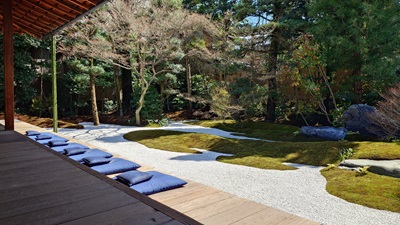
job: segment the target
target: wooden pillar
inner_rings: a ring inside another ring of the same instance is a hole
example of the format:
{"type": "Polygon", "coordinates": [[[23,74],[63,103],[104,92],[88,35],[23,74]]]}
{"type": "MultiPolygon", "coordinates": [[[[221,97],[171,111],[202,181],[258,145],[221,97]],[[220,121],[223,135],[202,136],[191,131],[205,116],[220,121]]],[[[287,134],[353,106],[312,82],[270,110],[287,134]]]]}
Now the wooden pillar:
{"type": "Polygon", "coordinates": [[[56,60],[56,39],[55,35],[52,36],[51,54],[51,58],[52,78],[52,93],[53,113],[53,131],[57,133],[58,131],[58,112],[57,93],[57,79],[56,60]]]}
{"type": "Polygon", "coordinates": [[[4,50],[3,48],[4,58],[4,90],[5,122],[5,130],[14,130],[14,49],[13,36],[12,13],[12,0],[3,0],[3,44],[4,50]]]}

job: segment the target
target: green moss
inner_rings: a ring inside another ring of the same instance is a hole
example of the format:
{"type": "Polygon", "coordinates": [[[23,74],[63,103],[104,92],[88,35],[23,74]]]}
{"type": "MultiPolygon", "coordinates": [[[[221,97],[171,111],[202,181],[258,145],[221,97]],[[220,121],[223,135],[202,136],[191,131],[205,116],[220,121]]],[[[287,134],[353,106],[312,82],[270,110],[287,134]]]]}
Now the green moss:
{"type": "Polygon", "coordinates": [[[366,206],[368,207],[396,212],[400,212],[400,179],[368,173],[363,176],[357,176],[356,172],[334,168],[329,170],[322,170],[321,173],[327,180],[327,191],[331,194],[350,202],[366,206]]]}
{"type": "Polygon", "coordinates": [[[282,164],[282,162],[287,162],[321,166],[325,166],[328,164],[339,163],[340,159],[340,148],[351,148],[355,151],[351,158],[386,159],[400,159],[400,146],[394,143],[368,142],[331,141],[317,142],[272,142],[232,139],[224,138],[217,136],[207,134],[185,133],[176,131],[160,130],[134,131],[124,135],[125,139],[138,142],[147,146],[153,148],[176,152],[199,153],[191,148],[197,148],[235,155],[231,157],[219,157],[218,160],[222,162],[249,166],[266,169],[294,169],[290,167],[282,164]]]}
{"type": "Polygon", "coordinates": [[[226,121],[218,120],[208,120],[206,121],[202,121],[188,122],[188,124],[198,125],[201,126],[215,128],[227,131],[237,135],[249,137],[269,140],[280,141],[293,141],[297,142],[304,141],[310,142],[311,141],[321,141],[321,139],[315,138],[309,138],[303,135],[296,134],[300,128],[295,126],[286,125],[264,122],[243,122],[240,124],[232,120],[224,120],[226,121]]]}

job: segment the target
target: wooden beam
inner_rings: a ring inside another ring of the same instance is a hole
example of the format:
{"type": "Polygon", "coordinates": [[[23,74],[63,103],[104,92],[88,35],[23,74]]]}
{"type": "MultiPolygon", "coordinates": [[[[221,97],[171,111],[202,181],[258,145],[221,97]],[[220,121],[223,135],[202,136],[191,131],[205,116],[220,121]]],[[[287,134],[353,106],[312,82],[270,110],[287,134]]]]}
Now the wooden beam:
{"type": "Polygon", "coordinates": [[[4,68],[4,90],[5,122],[5,130],[14,130],[14,56],[13,35],[12,12],[12,0],[3,0],[3,26],[4,24],[3,30],[4,40],[3,38],[4,68]]]}
{"type": "Polygon", "coordinates": [[[64,1],[63,0],[64,4],[74,5],[78,7],[82,8],[86,10],[89,10],[90,8],[90,6],[86,4],[82,4],[75,1],[64,1]]]}
{"type": "Polygon", "coordinates": [[[67,15],[71,18],[67,18],[63,17],[66,15],[61,15],[57,14],[50,9],[42,8],[44,7],[36,5],[33,3],[28,1],[24,1],[20,0],[16,2],[19,4],[15,7],[19,7],[24,6],[30,8],[28,11],[30,12],[35,11],[43,15],[45,15],[54,19],[60,20],[66,22],[70,21],[68,20],[75,18],[72,16],[67,15]]]}
{"type": "MultiPolygon", "coordinates": [[[[75,14],[81,14],[85,11],[89,9],[90,8],[85,9],[87,8],[78,7],[73,5],[68,4],[70,3],[64,2],[59,1],[54,4],[56,7],[61,6],[65,8],[67,8],[72,11],[74,11],[75,14]]],[[[47,2],[42,0],[41,0],[41,2],[47,2]]]]}
{"type": "Polygon", "coordinates": [[[50,23],[57,24],[64,23],[64,21],[63,20],[55,19],[45,14],[41,13],[21,4],[17,4],[16,8],[15,6],[14,8],[14,12],[18,13],[31,18],[35,20],[40,20],[45,23],[50,23]]]}

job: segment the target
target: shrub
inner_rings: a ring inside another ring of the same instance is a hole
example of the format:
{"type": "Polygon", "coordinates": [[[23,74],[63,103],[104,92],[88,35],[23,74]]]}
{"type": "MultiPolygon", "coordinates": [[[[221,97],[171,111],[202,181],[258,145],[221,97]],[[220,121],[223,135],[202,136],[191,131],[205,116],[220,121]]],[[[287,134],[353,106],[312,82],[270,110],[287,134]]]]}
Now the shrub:
{"type": "Polygon", "coordinates": [[[400,83],[393,87],[388,90],[387,94],[381,94],[383,100],[377,104],[377,110],[373,113],[369,114],[369,117],[372,123],[377,126],[368,128],[369,131],[381,137],[386,139],[399,138],[400,136],[400,83]]]}

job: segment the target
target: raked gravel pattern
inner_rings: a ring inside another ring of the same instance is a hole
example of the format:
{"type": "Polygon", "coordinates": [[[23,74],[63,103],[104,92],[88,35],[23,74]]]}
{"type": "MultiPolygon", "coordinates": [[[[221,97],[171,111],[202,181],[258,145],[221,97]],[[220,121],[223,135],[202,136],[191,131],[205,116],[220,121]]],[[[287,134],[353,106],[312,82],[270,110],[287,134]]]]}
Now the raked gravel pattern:
{"type": "Polygon", "coordinates": [[[218,135],[224,137],[250,139],[245,137],[239,137],[218,129],[189,125],[177,122],[162,128],[145,128],[103,124],[99,126],[94,126],[90,123],[82,123],[86,129],[59,129],[60,133],[73,138],[87,142],[130,160],[150,166],[157,170],[166,172],[184,179],[189,179],[233,194],[244,198],[316,221],[328,225],[400,225],[400,214],[387,211],[373,209],[347,202],[326,192],[325,188],[326,180],[320,173],[321,167],[293,164],[288,164],[300,168],[297,170],[287,171],[267,170],[218,162],[214,160],[220,155],[227,155],[210,151],[203,151],[203,154],[196,154],[178,153],[152,149],[138,143],[125,140],[122,135],[131,131],[147,129],[164,129],[188,132],[197,132],[218,135]]]}

